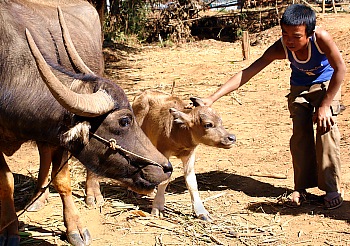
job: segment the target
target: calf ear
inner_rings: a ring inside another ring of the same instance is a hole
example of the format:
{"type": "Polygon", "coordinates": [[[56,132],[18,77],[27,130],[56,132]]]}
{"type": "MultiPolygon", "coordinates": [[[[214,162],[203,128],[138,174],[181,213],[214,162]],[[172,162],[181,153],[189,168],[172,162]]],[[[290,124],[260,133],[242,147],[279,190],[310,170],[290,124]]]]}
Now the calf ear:
{"type": "Polygon", "coordinates": [[[190,121],[191,123],[190,117],[186,114],[174,108],[170,108],[169,110],[170,114],[174,117],[174,122],[178,124],[182,124],[189,125],[190,121]]]}
{"type": "Polygon", "coordinates": [[[204,102],[202,101],[203,100],[197,97],[190,97],[190,99],[195,107],[200,106],[205,106],[204,102]]]}

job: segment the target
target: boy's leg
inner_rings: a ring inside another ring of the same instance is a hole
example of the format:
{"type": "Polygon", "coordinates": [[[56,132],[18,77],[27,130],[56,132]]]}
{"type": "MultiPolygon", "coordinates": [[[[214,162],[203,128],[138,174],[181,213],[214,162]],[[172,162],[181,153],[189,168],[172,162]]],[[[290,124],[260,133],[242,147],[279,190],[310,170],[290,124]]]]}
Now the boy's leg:
{"type": "Polygon", "coordinates": [[[336,116],[333,117],[335,123],[329,132],[322,134],[316,134],[316,145],[317,159],[319,164],[318,167],[319,178],[318,179],[318,188],[327,192],[324,198],[325,209],[335,209],[341,206],[343,202],[343,199],[341,193],[339,193],[340,189],[341,164],[340,159],[340,133],[336,121],[336,116]]]}
{"type": "MultiPolygon", "coordinates": [[[[316,152],[318,167],[318,188],[327,192],[324,198],[325,208],[329,209],[333,209],[338,207],[342,205],[343,200],[340,193],[339,194],[340,188],[341,164],[340,159],[340,133],[337,124],[337,116],[340,112],[340,105],[341,91],[339,90],[332,103],[331,108],[333,114],[333,118],[334,124],[329,132],[322,134],[316,133],[316,152]]],[[[322,87],[322,91],[313,94],[310,100],[312,100],[316,108],[318,107],[319,103],[323,98],[326,91],[325,87],[328,87],[328,83],[324,83],[324,86],[322,87]]]]}
{"type": "Polygon", "coordinates": [[[330,131],[324,134],[316,133],[316,144],[317,158],[319,165],[319,174],[318,187],[328,193],[335,192],[337,193],[340,189],[341,164],[340,159],[340,134],[337,123],[337,116],[340,112],[340,108],[341,90],[339,90],[333,101],[331,105],[331,109],[333,114],[333,120],[335,123],[332,127],[330,131]]]}
{"type": "Polygon", "coordinates": [[[291,88],[291,93],[288,98],[288,105],[293,124],[293,134],[290,140],[290,149],[292,158],[294,173],[294,190],[304,190],[308,188],[316,187],[318,178],[317,175],[317,166],[314,133],[312,118],[313,114],[313,107],[305,98],[299,95],[308,91],[309,87],[293,86],[291,88]]]}
{"type": "MultiPolygon", "coordinates": [[[[329,192],[338,192],[340,188],[339,186],[340,182],[340,171],[341,167],[340,162],[340,133],[337,124],[335,124],[330,131],[324,134],[316,134],[316,145],[317,159],[319,164],[319,168],[318,187],[322,190],[329,192]]],[[[335,122],[337,117],[334,117],[335,122]]]]}
{"type": "MultiPolygon", "coordinates": [[[[340,108],[341,90],[339,90],[332,103],[331,108],[333,116],[333,120],[335,123],[329,132],[322,134],[316,133],[316,151],[318,166],[318,188],[327,192],[338,192],[340,188],[340,169],[341,165],[340,158],[340,133],[337,124],[337,116],[340,112],[340,108]]],[[[328,81],[321,86],[322,90],[317,92],[310,95],[310,100],[317,109],[326,92],[326,88],[328,88],[328,81]]]]}

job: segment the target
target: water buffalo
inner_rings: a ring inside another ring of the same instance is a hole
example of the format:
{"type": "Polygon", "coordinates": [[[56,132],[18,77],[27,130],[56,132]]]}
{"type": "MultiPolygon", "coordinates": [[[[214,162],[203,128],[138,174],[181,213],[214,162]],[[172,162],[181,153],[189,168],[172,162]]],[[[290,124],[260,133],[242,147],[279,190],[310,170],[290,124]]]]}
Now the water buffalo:
{"type": "Polygon", "coordinates": [[[0,0],[0,159],[0,188],[1,216],[0,245],[19,245],[18,222],[13,200],[14,184],[13,176],[3,154],[10,156],[17,151],[24,142],[33,141],[55,147],[56,159],[53,163],[52,173],[55,177],[53,184],[60,195],[63,203],[63,213],[68,239],[72,245],[88,245],[91,240],[90,232],[81,224],[78,212],[73,201],[68,166],[64,164],[67,158],[64,152],[68,151],[89,169],[100,175],[118,180],[124,185],[140,193],[150,193],[157,185],[170,177],[172,170],[171,164],[151,143],[137,124],[130,104],[124,91],[113,82],[101,77],[103,66],[100,23],[97,12],[87,1],[79,0],[0,0]],[[61,164],[63,168],[59,172],[61,164]]]}

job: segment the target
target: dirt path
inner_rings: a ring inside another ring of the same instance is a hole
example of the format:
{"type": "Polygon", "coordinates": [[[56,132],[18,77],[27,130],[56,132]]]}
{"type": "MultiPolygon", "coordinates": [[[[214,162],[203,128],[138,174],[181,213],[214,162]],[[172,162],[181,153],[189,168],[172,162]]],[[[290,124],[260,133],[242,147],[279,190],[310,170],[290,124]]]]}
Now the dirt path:
{"type": "MultiPolygon", "coordinates": [[[[289,66],[287,62],[279,61],[272,64],[239,90],[221,99],[213,106],[222,116],[226,128],[237,136],[237,144],[232,150],[216,149],[200,146],[197,152],[196,172],[201,196],[214,219],[213,223],[204,223],[194,218],[191,211],[190,198],[184,183],[180,161],[176,159],[171,159],[175,168],[173,178],[166,195],[167,216],[163,219],[150,218],[151,199],[132,195],[109,180],[103,180],[102,187],[107,203],[100,209],[87,209],[83,204],[84,170],[77,164],[71,165],[74,191],[78,208],[94,239],[93,245],[295,245],[350,245],[350,204],[349,200],[350,180],[350,86],[347,82],[350,78],[350,40],[347,35],[350,28],[350,15],[344,14],[319,16],[318,25],[325,27],[333,36],[342,53],[348,67],[348,71],[343,89],[343,97],[342,102],[347,108],[338,119],[342,137],[341,141],[343,182],[342,187],[345,191],[345,201],[342,207],[333,211],[325,211],[319,204],[310,204],[298,209],[287,208],[278,202],[293,189],[293,173],[289,148],[289,140],[291,133],[291,125],[285,97],[288,93],[289,66]]],[[[259,35],[259,45],[251,47],[251,61],[242,61],[241,43],[226,43],[210,40],[191,43],[171,48],[163,48],[151,46],[109,51],[106,74],[124,88],[131,100],[140,91],[150,88],[155,88],[170,92],[174,83],[174,93],[186,100],[192,95],[205,96],[211,93],[231,76],[262,54],[269,44],[279,38],[280,30],[276,27],[259,35]]],[[[57,194],[52,190],[49,203],[44,210],[36,213],[26,213],[19,219],[33,236],[25,245],[66,245],[65,237],[61,235],[64,230],[62,219],[62,207],[57,194]]],[[[14,156],[9,158],[18,180],[27,180],[31,184],[36,174],[38,160],[36,148],[31,145],[26,145],[14,156]]],[[[17,185],[18,194],[31,194],[26,185],[17,185]]],[[[314,188],[311,192],[320,195],[320,191],[314,188]]]]}

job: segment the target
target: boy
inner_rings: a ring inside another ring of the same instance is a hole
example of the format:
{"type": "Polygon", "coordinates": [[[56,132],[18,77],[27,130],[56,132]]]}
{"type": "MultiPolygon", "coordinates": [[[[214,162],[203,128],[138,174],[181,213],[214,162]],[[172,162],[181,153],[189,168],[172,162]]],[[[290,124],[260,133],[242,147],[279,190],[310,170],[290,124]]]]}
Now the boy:
{"type": "Polygon", "coordinates": [[[269,47],[262,56],[245,69],[239,72],[231,78],[214,93],[208,97],[203,99],[204,103],[209,106],[221,97],[229,93],[243,85],[272,62],[279,59],[289,59],[291,68],[290,87],[290,93],[288,97],[288,105],[293,124],[293,134],[290,140],[290,147],[294,171],[294,192],[290,194],[288,204],[294,206],[300,206],[310,194],[306,192],[307,188],[317,187],[325,192],[324,203],[326,209],[334,209],[342,206],[343,200],[339,192],[340,174],[340,134],[336,122],[336,117],[340,110],[340,88],[345,75],[346,67],[339,51],[328,32],[316,26],[316,17],[314,11],[307,6],[300,4],[293,4],[287,8],[282,17],[280,23],[282,31],[282,37],[269,47]],[[316,141],[314,135],[313,123],[317,124],[316,141]]]}

